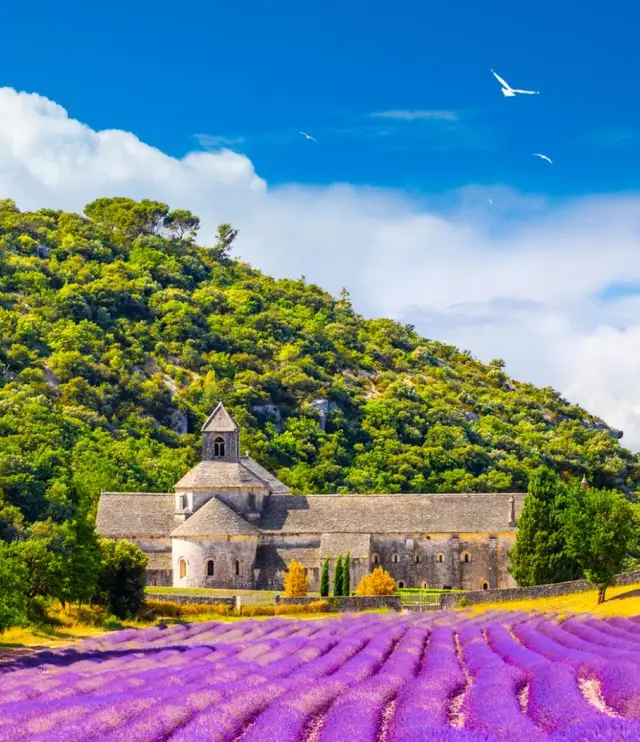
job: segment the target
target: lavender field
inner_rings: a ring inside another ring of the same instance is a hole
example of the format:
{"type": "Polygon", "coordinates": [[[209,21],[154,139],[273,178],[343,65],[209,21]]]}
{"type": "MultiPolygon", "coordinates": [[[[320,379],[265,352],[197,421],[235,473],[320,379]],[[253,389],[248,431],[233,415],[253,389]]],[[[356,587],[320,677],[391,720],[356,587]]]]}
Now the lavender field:
{"type": "Polygon", "coordinates": [[[41,653],[0,668],[0,740],[135,742],[170,741],[371,742],[541,740],[640,740],[640,619],[574,617],[563,621],[524,613],[493,613],[470,619],[446,614],[403,616],[370,615],[313,621],[275,619],[234,623],[207,623],[118,632],[68,648],[41,653]]]}

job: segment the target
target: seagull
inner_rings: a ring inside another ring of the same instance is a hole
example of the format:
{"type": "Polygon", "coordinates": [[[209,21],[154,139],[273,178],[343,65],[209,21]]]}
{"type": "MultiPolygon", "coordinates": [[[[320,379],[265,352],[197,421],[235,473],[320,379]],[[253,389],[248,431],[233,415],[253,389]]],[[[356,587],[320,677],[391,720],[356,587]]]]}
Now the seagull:
{"type": "Polygon", "coordinates": [[[553,164],[552,160],[547,156],[543,154],[535,153],[531,156],[536,156],[547,161],[551,164],[553,164]]]}
{"type": "Polygon", "coordinates": [[[489,204],[493,205],[493,201],[490,199],[488,199],[489,204]]]}
{"type": "Polygon", "coordinates": [[[535,91],[516,89],[511,88],[507,82],[503,79],[492,69],[491,70],[492,73],[502,86],[501,91],[505,97],[513,97],[517,94],[539,94],[539,91],[535,91]]]}
{"type": "Polygon", "coordinates": [[[318,143],[317,139],[316,139],[313,137],[304,132],[301,131],[297,132],[308,140],[311,140],[317,143],[318,143]]]}

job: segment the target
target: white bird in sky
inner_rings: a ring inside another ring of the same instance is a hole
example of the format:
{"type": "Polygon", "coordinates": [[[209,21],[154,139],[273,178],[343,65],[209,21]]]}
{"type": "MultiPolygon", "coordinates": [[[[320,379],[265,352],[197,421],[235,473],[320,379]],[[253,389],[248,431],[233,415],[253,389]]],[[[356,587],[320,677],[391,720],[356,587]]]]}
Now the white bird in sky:
{"type": "Polygon", "coordinates": [[[511,88],[509,84],[503,79],[492,69],[491,70],[492,73],[502,86],[501,91],[505,97],[513,97],[517,94],[539,94],[539,91],[535,91],[516,89],[511,88]]]}
{"type": "Polygon", "coordinates": [[[493,205],[493,201],[490,199],[488,199],[489,204],[493,205]]]}
{"type": "Polygon", "coordinates": [[[317,139],[304,132],[301,131],[297,132],[308,140],[311,140],[317,143],[318,143],[317,139]]]}
{"type": "Polygon", "coordinates": [[[547,161],[551,164],[553,164],[552,160],[547,156],[543,154],[535,153],[531,156],[536,156],[547,161]]]}

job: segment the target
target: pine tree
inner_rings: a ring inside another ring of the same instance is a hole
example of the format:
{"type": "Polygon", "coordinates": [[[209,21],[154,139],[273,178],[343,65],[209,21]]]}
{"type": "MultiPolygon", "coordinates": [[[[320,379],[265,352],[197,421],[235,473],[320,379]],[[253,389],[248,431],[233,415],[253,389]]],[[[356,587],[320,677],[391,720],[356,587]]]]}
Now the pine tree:
{"type": "Polygon", "coordinates": [[[343,563],[342,582],[342,596],[350,596],[350,552],[348,552],[345,558],[343,563]]]}
{"type": "Polygon", "coordinates": [[[337,559],[334,574],[334,578],[333,595],[337,597],[342,596],[342,556],[340,555],[337,559]]]}
{"type": "Polygon", "coordinates": [[[323,564],[321,576],[320,593],[321,597],[326,597],[329,595],[330,587],[329,564],[329,560],[330,559],[326,558],[323,564]]]}
{"type": "Polygon", "coordinates": [[[518,531],[514,547],[510,554],[511,564],[510,571],[519,586],[541,585],[575,579],[582,576],[582,571],[576,560],[568,555],[562,528],[562,514],[565,507],[566,494],[565,489],[553,471],[544,467],[540,467],[531,473],[528,490],[521,515],[518,520],[518,531]]]}

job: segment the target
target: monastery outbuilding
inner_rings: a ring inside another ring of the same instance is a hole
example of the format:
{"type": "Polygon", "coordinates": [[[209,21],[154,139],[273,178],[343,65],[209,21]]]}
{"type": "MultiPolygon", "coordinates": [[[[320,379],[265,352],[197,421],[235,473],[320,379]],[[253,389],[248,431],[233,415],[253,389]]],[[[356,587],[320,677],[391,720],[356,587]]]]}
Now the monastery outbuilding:
{"type": "Polygon", "coordinates": [[[302,563],[310,579],[310,590],[319,591],[321,564],[328,557],[332,572],[337,556],[350,553],[352,586],[379,564],[389,571],[400,587],[490,589],[516,586],[508,571],[508,552],[515,542],[516,522],[523,504],[525,493],[488,493],[345,495],[292,495],[289,489],[248,455],[239,455],[239,427],[220,402],[203,426],[203,459],[176,484],[174,494],[103,492],[98,506],[97,529],[102,536],[135,542],[148,556],[148,585],[240,589],[281,589],[288,564],[294,559],[302,563]]]}

